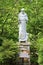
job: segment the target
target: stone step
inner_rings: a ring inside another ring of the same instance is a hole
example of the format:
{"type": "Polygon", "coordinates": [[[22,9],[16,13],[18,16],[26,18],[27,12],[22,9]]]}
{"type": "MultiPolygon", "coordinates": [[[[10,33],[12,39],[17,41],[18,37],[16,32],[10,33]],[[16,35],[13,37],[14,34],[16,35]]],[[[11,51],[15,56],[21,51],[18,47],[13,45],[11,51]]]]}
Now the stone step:
{"type": "Polygon", "coordinates": [[[27,43],[19,43],[19,45],[28,46],[30,46],[30,42],[25,42],[27,43]]]}

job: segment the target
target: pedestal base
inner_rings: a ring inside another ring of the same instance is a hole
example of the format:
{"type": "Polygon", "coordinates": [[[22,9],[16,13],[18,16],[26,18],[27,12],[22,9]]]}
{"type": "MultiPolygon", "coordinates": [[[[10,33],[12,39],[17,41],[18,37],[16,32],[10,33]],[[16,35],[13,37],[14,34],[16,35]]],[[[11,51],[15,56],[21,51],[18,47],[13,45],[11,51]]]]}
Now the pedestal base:
{"type": "Polygon", "coordinates": [[[19,45],[19,50],[20,48],[19,52],[20,50],[19,54],[19,58],[24,59],[24,65],[30,65],[30,42],[20,42],[19,45]]]}

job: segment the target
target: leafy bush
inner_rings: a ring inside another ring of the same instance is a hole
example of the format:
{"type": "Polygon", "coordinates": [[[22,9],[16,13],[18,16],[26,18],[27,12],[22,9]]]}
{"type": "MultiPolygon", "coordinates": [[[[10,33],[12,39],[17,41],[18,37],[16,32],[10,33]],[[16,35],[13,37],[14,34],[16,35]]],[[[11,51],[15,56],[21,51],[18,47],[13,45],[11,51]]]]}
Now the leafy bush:
{"type": "Polygon", "coordinates": [[[37,41],[38,47],[38,61],[39,65],[43,65],[43,38],[38,39],[38,43],[37,41]]]}
{"type": "Polygon", "coordinates": [[[5,39],[3,42],[2,46],[0,46],[0,65],[1,63],[4,64],[8,65],[9,63],[9,65],[15,63],[16,59],[17,59],[18,47],[16,43],[15,44],[13,40],[11,40],[5,39]]]}
{"type": "Polygon", "coordinates": [[[36,48],[32,46],[31,47],[31,63],[33,63],[37,64],[38,62],[37,61],[38,59],[38,55],[36,54],[37,52],[36,48]]]}
{"type": "Polygon", "coordinates": [[[33,64],[34,65],[38,65],[38,60],[37,49],[33,43],[30,48],[31,54],[30,58],[31,64],[32,65],[33,64]]]}

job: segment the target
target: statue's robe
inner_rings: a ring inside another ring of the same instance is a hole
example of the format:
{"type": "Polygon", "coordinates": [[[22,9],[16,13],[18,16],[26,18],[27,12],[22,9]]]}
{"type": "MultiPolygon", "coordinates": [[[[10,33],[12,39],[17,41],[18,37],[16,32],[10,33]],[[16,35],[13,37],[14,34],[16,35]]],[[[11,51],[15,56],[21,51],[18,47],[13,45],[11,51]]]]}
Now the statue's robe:
{"type": "Polygon", "coordinates": [[[26,23],[28,20],[27,14],[25,12],[24,15],[21,11],[18,16],[19,24],[19,41],[26,41],[27,40],[26,37],[26,23]]]}

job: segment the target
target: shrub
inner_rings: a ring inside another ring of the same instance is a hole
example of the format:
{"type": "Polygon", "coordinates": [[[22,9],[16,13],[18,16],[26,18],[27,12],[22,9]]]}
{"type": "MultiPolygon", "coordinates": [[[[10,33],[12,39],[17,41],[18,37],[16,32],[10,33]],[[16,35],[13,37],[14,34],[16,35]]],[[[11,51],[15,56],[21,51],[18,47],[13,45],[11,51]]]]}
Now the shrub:
{"type": "Polygon", "coordinates": [[[0,64],[2,64],[6,65],[4,64],[9,65],[14,64],[17,58],[18,48],[17,44],[15,43],[14,42],[11,38],[11,40],[5,39],[3,42],[2,46],[0,46],[0,64]]]}
{"type": "Polygon", "coordinates": [[[38,61],[39,65],[43,65],[43,38],[38,39],[38,43],[37,41],[38,45],[38,61]]]}

